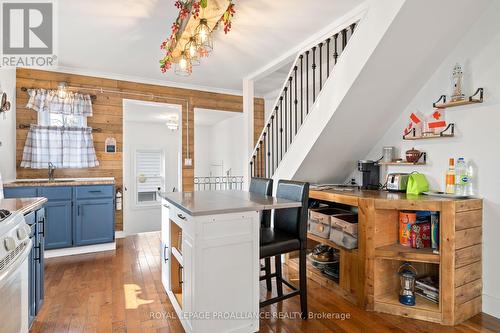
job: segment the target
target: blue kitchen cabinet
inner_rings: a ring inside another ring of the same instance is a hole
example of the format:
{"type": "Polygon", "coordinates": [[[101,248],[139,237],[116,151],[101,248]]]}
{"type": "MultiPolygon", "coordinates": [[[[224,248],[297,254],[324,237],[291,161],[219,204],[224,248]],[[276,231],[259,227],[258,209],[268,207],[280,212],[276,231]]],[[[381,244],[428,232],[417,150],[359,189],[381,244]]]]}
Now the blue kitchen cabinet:
{"type": "Polygon", "coordinates": [[[45,210],[46,209],[42,208],[36,211],[37,231],[37,235],[39,250],[38,264],[35,267],[36,271],[35,272],[37,278],[35,285],[35,302],[36,314],[40,311],[44,301],[44,268],[45,262],[44,258],[45,240],[45,225],[46,219],[45,210]]]}
{"type": "Polygon", "coordinates": [[[72,238],[72,201],[48,201],[45,205],[46,214],[45,233],[45,249],[52,249],[70,247],[73,245],[72,238]]]}
{"type": "Polygon", "coordinates": [[[37,197],[37,188],[35,187],[14,187],[10,188],[4,188],[4,196],[7,198],[24,198],[37,197]]]}
{"type": "MultiPolygon", "coordinates": [[[[42,246],[46,249],[53,249],[96,244],[114,241],[114,226],[115,222],[114,207],[114,185],[77,185],[71,186],[7,187],[4,192],[6,198],[46,197],[48,201],[44,206],[44,218],[39,220],[38,234],[41,238],[42,246]]],[[[40,299],[43,299],[43,294],[40,299]]]]}
{"type": "Polygon", "coordinates": [[[76,218],[74,225],[75,229],[74,237],[76,246],[88,245],[101,243],[112,242],[114,237],[114,207],[113,200],[105,199],[89,199],[85,200],[78,200],[76,203],[77,207],[76,218]]]}
{"type": "Polygon", "coordinates": [[[32,247],[28,257],[28,316],[29,324],[30,326],[36,315],[36,286],[37,282],[36,261],[38,253],[36,237],[37,235],[37,229],[36,216],[35,211],[25,215],[25,221],[29,226],[31,230],[29,237],[32,242],[32,247]]]}

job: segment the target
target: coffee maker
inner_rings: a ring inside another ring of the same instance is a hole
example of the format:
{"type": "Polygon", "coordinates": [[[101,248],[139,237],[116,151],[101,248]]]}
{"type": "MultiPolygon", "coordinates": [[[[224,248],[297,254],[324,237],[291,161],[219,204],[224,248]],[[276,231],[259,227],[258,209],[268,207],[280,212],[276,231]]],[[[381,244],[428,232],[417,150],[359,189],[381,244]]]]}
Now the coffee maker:
{"type": "Polygon", "coordinates": [[[358,171],[362,172],[362,181],[361,188],[369,190],[379,190],[380,167],[378,161],[368,160],[358,160],[358,171]]]}

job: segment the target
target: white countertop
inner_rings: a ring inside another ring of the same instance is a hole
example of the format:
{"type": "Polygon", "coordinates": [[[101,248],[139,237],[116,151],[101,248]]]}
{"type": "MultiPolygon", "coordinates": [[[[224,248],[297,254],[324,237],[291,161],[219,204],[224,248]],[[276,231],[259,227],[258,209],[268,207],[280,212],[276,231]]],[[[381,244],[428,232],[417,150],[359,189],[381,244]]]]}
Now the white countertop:
{"type": "Polygon", "coordinates": [[[233,213],[249,211],[256,211],[299,207],[303,204],[300,202],[260,195],[244,191],[198,191],[196,192],[174,192],[170,193],[160,192],[160,196],[175,206],[192,216],[202,216],[209,215],[233,213]]]}

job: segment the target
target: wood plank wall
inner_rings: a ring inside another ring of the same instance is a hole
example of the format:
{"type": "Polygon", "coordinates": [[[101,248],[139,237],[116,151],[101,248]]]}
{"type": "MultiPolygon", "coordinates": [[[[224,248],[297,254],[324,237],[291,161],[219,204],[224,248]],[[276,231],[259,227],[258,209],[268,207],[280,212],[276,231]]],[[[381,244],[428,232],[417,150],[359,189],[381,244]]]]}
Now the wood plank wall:
{"type": "MultiPolygon", "coordinates": [[[[182,104],[182,154],[183,160],[187,157],[188,149],[193,162],[191,167],[183,166],[183,178],[182,182],[184,191],[193,191],[194,178],[194,108],[203,108],[224,111],[243,112],[243,102],[241,96],[154,85],[79,75],[30,69],[16,69],[16,127],[16,148],[17,178],[47,178],[47,169],[28,169],[19,167],[28,130],[19,128],[20,124],[29,124],[37,122],[37,112],[25,108],[28,93],[21,91],[21,87],[33,88],[56,89],[59,81],[66,81],[70,87],[82,87],[81,92],[86,92],[98,95],[93,104],[94,116],[88,119],[88,125],[93,128],[102,128],[102,133],[94,132],[93,135],[97,156],[100,163],[100,167],[85,169],[63,169],[56,170],[55,176],[61,178],[84,177],[115,177],[117,188],[123,188],[123,99],[129,99],[176,104],[182,104]],[[117,141],[117,154],[104,154],[104,142],[107,137],[114,137],[117,141]],[[87,91],[82,88],[110,90],[118,92],[97,92],[87,91]],[[189,111],[189,148],[187,144],[188,140],[187,130],[187,115],[189,111]]],[[[258,139],[264,125],[264,100],[256,98],[254,104],[254,142],[258,139]]],[[[123,218],[121,210],[116,216],[116,230],[123,230],[123,218]]]]}

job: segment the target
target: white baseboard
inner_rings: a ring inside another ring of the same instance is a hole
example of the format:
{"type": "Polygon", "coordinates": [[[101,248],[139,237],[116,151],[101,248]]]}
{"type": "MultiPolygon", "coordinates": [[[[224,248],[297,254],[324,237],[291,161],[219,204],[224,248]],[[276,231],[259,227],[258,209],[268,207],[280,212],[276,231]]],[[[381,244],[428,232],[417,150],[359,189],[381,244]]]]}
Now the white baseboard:
{"type": "Polygon", "coordinates": [[[485,294],[483,294],[482,301],[482,310],[483,312],[495,317],[500,318],[500,298],[497,298],[493,296],[485,294]]]}
{"type": "Polygon", "coordinates": [[[125,238],[127,236],[125,232],[123,231],[115,231],[115,239],[121,238],[125,238]]]}
{"type": "Polygon", "coordinates": [[[73,255],[90,253],[108,251],[114,251],[116,248],[116,242],[111,242],[113,243],[108,243],[92,245],[66,248],[50,250],[46,250],[44,253],[44,258],[52,258],[56,257],[73,255]]]}

